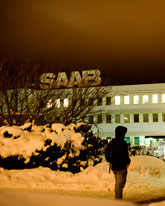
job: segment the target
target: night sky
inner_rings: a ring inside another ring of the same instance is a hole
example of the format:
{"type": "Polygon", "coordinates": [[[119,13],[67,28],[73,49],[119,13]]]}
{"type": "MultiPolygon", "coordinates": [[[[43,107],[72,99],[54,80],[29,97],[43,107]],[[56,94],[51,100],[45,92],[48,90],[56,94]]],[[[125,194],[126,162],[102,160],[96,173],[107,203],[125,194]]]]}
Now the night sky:
{"type": "Polygon", "coordinates": [[[133,0],[120,0],[116,1],[108,0],[69,0],[27,0],[2,0],[0,3],[0,56],[14,56],[14,58],[21,60],[30,57],[38,59],[45,64],[48,63],[51,71],[55,72],[58,70],[64,71],[92,69],[100,69],[102,73],[103,81],[112,84],[125,84],[154,83],[165,82],[165,2],[164,0],[133,0]]]}

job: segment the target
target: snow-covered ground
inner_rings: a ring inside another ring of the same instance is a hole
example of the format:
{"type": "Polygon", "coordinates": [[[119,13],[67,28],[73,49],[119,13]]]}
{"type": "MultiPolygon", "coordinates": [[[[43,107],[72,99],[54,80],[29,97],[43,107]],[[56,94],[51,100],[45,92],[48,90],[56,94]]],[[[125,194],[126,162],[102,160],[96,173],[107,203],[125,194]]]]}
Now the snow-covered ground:
{"type": "Polygon", "coordinates": [[[2,191],[0,188],[0,205],[9,206],[65,206],[63,205],[72,206],[135,206],[135,204],[128,202],[122,201],[124,202],[112,200],[107,198],[100,198],[94,197],[96,198],[88,197],[84,196],[84,197],[62,194],[57,194],[53,192],[43,191],[19,190],[21,189],[13,190],[7,190],[3,189],[2,191]]]}
{"type": "MultiPolygon", "coordinates": [[[[165,197],[165,164],[163,161],[151,156],[141,156],[139,155],[131,157],[131,164],[128,170],[127,184],[124,190],[124,200],[123,202],[114,200],[114,177],[112,172],[108,172],[109,167],[108,163],[104,161],[95,166],[91,166],[77,174],[73,174],[69,172],[53,171],[51,169],[42,167],[33,169],[15,170],[6,170],[0,167],[0,205],[41,205],[67,205],[96,205],[115,205],[134,205],[125,201],[134,202],[134,203],[146,200],[155,199],[165,197]]],[[[39,137],[37,132],[27,133],[29,132],[24,133],[24,141],[19,140],[20,144],[15,145],[15,149],[9,142],[9,138],[3,138],[2,134],[5,128],[0,128],[0,153],[4,155],[8,153],[17,153],[21,151],[21,147],[24,147],[25,156],[31,153],[33,147],[28,147],[27,141],[32,145],[37,143],[34,140],[38,141],[39,137]],[[5,140],[8,144],[4,142],[5,140]],[[26,143],[26,145],[21,145],[26,143]]],[[[78,148],[81,145],[82,137],[77,135],[73,135],[78,148]]],[[[165,205],[165,201],[163,202],[150,204],[150,206],[160,206],[165,205]]],[[[22,131],[15,127],[16,128],[12,128],[13,132],[16,135],[22,131]]],[[[58,139],[60,145],[61,143],[59,137],[55,136],[54,138],[58,139]]],[[[41,139],[39,146],[43,146],[41,139]]],[[[63,135],[63,141],[65,140],[65,136],[63,135]]],[[[10,129],[9,128],[11,134],[11,127],[10,129]]]]}
{"type": "MultiPolygon", "coordinates": [[[[0,167],[0,189],[1,187],[0,199],[4,198],[2,197],[5,191],[9,191],[9,188],[21,189],[33,189],[33,191],[39,190],[41,195],[41,191],[46,191],[46,193],[53,195],[53,191],[56,195],[59,194],[65,194],[64,198],[67,197],[66,194],[81,196],[89,196],[96,197],[96,203],[98,197],[106,199],[108,202],[107,198],[114,199],[114,177],[112,171],[109,175],[108,170],[108,163],[103,162],[93,167],[92,166],[77,174],[73,174],[69,172],[52,171],[48,168],[43,168],[43,167],[34,169],[14,170],[6,170],[0,167]],[[3,190],[6,188],[8,190],[3,190]]],[[[128,171],[128,175],[127,182],[126,186],[124,190],[124,200],[134,202],[142,201],[150,199],[155,199],[161,197],[165,197],[165,163],[157,158],[149,156],[132,156],[131,159],[131,164],[128,171]]],[[[21,190],[21,193],[24,192],[26,197],[29,194],[26,194],[26,190],[21,190]]],[[[22,196],[20,193],[16,193],[18,197],[18,194],[22,196]]],[[[35,192],[31,195],[34,196],[35,192]]],[[[162,203],[158,205],[162,205],[162,203]]]]}

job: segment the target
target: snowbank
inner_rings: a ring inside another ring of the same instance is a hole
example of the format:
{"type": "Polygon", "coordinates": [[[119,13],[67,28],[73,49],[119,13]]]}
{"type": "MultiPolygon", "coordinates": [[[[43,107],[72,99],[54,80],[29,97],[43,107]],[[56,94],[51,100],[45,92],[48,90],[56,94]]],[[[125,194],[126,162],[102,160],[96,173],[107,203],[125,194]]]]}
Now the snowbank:
{"type": "MultiPolygon", "coordinates": [[[[0,168],[0,175],[1,179],[0,184],[0,188],[23,188],[49,190],[60,191],[82,192],[97,194],[103,194],[107,197],[114,197],[114,186],[115,182],[113,173],[109,173],[109,166],[107,162],[103,161],[95,166],[91,166],[76,174],[69,172],[53,171],[49,168],[45,167],[41,167],[33,169],[11,170],[0,168]]],[[[77,148],[81,147],[81,142],[84,140],[80,133],[75,133],[73,129],[73,124],[66,127],[60,124],[58,125],[52,125],[51,129],[45,126],[39,127],[34,125],[31,132],[28,131],[26,126],[31,126],[27,125],[21,128],[19,127],[0,127],[0,155],[5,156],[16,154],[23,154],[27,158],[36,151],[36,149],[47,147],[44,145],[45,139],[50,139],[58,144],[62,146],[67,139],[71,139],[77,148]],[[55,131],[52,134],[51,130],[55,131]],[[9,138],[4,136],[9,136],[9,138]]],[[[135,202],[146,198],[165,197],[165,164],[163,161],[151,156],[132,156],[130,166],[128,170],[127,184],[124,190],[124,196],[126,200],[130,200],[135,202]]],[[[153,203],[152,206],[158,206],[158,203],[153,203]]],[[[160,205],[164,205],[163,201],[160,205]]]]}
{"type": "MultiPolygon", "coordinates": [[[[113,192],[114,188],[114,177],[112,171],[109,175],[108,170],[109,166],[107,162],[103,162],[93,167],[92,166],[77,174],[73,174],[69,172],[53,171],[51,169],[42,167],[34,169],[14,170],[7,170],[0,168],[1,181],[0,182],[0,187],[6,187],[39,188],[37,189],[46,188],[58,190],[89,191],[97,191],[106,192],[110,191],[113,192]]],[[[131,159],[131,163],[130,167],[128,171],[128,175],[127,182],[125,190],[130,192],[131,191],[141,191],[143,187],[148,191],[155,189],[165,189],[165,164],[163,161],[150,156],[132,156],[131,159]]]]}
{"type": "Polygon", "coordinates": [[[83,142],[84,138],[80,133],[74,131],[74,127],[77,127],[81,125],[73,125],[65,126],[62,124],[52,124],[51,128],[49,128],[45,126],[38,126],[34,125],[32,126],[31,123],[26,123],[25,125],[18,127],[19,126],[14,126],[10,127],[6,126],[0,127],[0,155],[5,158],[5,157],[17,155],[23,156],[26,160],[27,163],[29,161],[29,157],[33,154],[33,155],[37,154],[36,150],[41,150],[45,151],[47,147],[45,144],[46,139],[47,140],[51,140],[51,146],[55,143],[62,148],[64,148],[63,147],[67,140],[71,140],[74,147],[78,149],[82,147],[81,143],[83,142]],[[25,130],[30,127],[30,126],[33,127],[31,131],[25,130]]]}

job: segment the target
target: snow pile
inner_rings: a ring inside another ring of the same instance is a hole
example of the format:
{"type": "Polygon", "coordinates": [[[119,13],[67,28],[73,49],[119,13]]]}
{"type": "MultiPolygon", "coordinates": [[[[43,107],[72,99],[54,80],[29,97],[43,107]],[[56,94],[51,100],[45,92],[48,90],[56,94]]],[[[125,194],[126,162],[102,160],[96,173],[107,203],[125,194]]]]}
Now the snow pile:
{"type": "MultiPolygon", "coordinates": [[[[109,175],[109,166],[107,162],[103,162],[96,165],[87,168],[81,172],[76,174],[72,174],[71,172],[53,171],[51,169],[42,167],[34,169],[14,170],[7,170],[0,168],[1,181],[0,182],[0,187],[8,187],[39,188],[46,188],[59,190],[92,191],[109,192],[113,192],[115,183],[114,176],[112,172],[109,175]]],[[[141,191],[144,187],[147,191],[149,190],[165,188],[165,163],[161,160],[146,156],[133,156],[131,159],[131,164],[128,170],[128,175],[126,187],[125,189],[130,192],[135,191],[141,191]],[[147,166],[149,161],[151,165],[154,164],[152,170],[157,173],[159,172],[159,177],[152,172],[151,173],[145,172],[151,170],[147,166]],[[136,166],[141,162],[141,166],[142,170],[136,170],[136,166]]]]}
{"type": "Polygon", "coordinates": [[[72,173],[76,173],[81,171],[86,168],[90,165],[94,165],[102,161],[101,155],[103,154],[105,145],[104,141],[100,138],[93,135],[91,131],[89,126],[82,123],[75,124],[71,124],[66,126],[59,123],[55,123],[51,125],[38,126],[27,123],[19,127],[17,126],[8,127],[4,126],[0,128],[0,167],[8,169],[18,169],[33,168],[41,166],[50,168],[53,170],[71,171],[72,173]]]}
{"type": "Polygon", "coordinates": [[[148,206],[165,206],[165,201],[161,202],[148,204],[150,205],[148,206]]]}
{"type": "Polygon", "coordinates": [[[74,127],[78,126],[76,125],[65,126],[62,124],[52,124],[51,128],[49,128],[45,126],[35,126],[37,125],[32,126],[31,123],[26,123],[25,125],[18,127],[19,126],[14,126],[10,127],[4,126],[0,128],[0,156],[5,158],[5,157],[17,155],[18,156],[23,156],[26,160],[27,163],[29,161],[29,157],[33,154],[33,155],[37,154],[37,150],[41,150],[45,151],[49,145],[45,145],[45,141],[49,140],[50,144],[50,145],[54,145],[55,143],[63,149],[64,145],[67,141],[71,141],[73,146],[78,149],[82,148],[81,142],[82,143],[84,139],[80,133],[74,131],[74,127]],[[29,130],[26,128],[31,128],[31,131],[27,131],[29,130]]]}
{"type": "Polygon", "coordinates": [[[143,156],[137,155],[132,158],[132,161],[130,166],[129,171],[138,173],[139,174],[142,176],[146,175],[158,178],[164,177],[165,175],[165,163],[157,158],[152,156],[143,156]]]}

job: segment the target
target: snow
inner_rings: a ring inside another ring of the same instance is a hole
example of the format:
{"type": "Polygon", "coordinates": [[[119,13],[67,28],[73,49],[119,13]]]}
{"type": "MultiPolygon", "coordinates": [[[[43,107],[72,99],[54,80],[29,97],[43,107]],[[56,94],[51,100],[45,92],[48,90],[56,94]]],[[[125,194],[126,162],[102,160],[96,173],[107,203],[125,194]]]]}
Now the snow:
{"type": "Polygon", "coordinates": [[[0,205],[15,206],[38,206],[36,205],[43,206],[47,206],[45,205],[54,206],[61,206],[65,205],[70,206],[85,206],[83,205],[90,206],[103,206],[101,205],[108,206],[134,206],[134,204],[133,203],[125,202],[118,201],[100,198],[93,198],[76,196],[72,196],[63,194],[64,195],[59,194],[55,194],[52,192],[39,191],[19,190],[12,190],[8,191],[4,189],[3,188],[3,192],[0,188],[0,198],[1,202],[0,205]]]}
{"type": "Polygon", "coordinates": [[[20,127],[14,126],[10,127],[6,126],[2,126],[0,129],[0,155],[3,157],[7,157],[11,155],[23,155],[27,162],[29,161],[29,157],[33,154],[36,154],[36,150],[45,150],[47,146],[43,145],[45,144],[45,140],[48,139],[52,141],[52,145],[55,143],[60,146],[63,147],[65,143],[67,140],[71,140],[74,147],[78,149],[83,146],[81,144],[84,139],[84,137],[82,137],[80,133],[76,133],[73,129],[74,125],[70,125],[66,127],[62,124],[52,124],[51,128],[49,128],[45,126],[35,126],[37,125],[32,126],[32,131],[30,132],[26,130],[23,130],[30,126],[28,122],[26,124],[20,127]],[[12,137],[10,138],[5,138],[5,133],[12,135],[12,137]],[[53,131],[55,132],[51,132],[51,130],[53,131]]]}
{"type": "MultiPolygon", "coordinates": [[[[109,165],[105,160],[95,166],[90,166],[79,173],[73,175],[71,172],[53,171],[48,168],[41,167],[33,169],[11,170],[0,168],[0,200],[3,205],[65,205],[67,201],[67,205],[96,205],[115,205],[113,206],[124,205],[133,206],[134,204],[129,202],[135,202],[164,197],[165,199],[165,163],[156,157],[143,155],[139,155],[135,156],[131,156],[131,163],[128,169],[127,183],[124,189],[124,201],[118,201],[114,200],[114,186],[115,182],[113,172],[109,172],[109,165]],[[7,198],[8,196],[12,198],[7,198]],[[12,204],[10,202],[12,199],[12,204]]],[[[71,139],[73,143],[77,148],[77,152],[81,145],[83,138],[80,133],[75,133],[73,129],[74,125],[69,125],[65,127],[61,124],[53,124],[51,128],[44,126],[40,126],[32,125],[32,132],[24,130],[31,125],[28,125],[20,127],[6,127],[4,126],[0,128],[0,155],[4,157],[16,154],[23,154],[27,162],[30,155],[35,152],[36,148],[40,149],[46,147],[44,144],[45,139],[48,138],[62,146],[67,139],[71,139]],[[11,138],[4,138],[4,132],[8,131],[9,134],[13,134],[11,138]],[[56,131],[53,134],[50,130],[56,131]]],[[[148,204],[151,206],[160,206],[165,205],[165,201],[162,202],[148,204]]]]}

